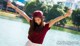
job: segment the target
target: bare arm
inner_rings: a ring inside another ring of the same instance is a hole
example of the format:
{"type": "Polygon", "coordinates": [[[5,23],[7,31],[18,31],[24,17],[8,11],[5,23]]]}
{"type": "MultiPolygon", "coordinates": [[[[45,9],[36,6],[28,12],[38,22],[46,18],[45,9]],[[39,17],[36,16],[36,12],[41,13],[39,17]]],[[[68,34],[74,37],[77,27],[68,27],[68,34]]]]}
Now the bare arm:
{"type": "Polygon", "coordinates": [[[10,7],[14,9],[21,15],[22,15],[29,23],[31,18],[28,17],[28,15],[17,7],[15,6],[10,2],[8,2],[8,7],[10,7]]]}
{"type": "Polygon", "coordinates": [[[49,27],[53,26],[55,23],[71,15],[72,11],[71,8],[69,11],[68,9],[68,12],[63,16],[58,17],[53,20],[52,19],[49,23],[49,27]]]}

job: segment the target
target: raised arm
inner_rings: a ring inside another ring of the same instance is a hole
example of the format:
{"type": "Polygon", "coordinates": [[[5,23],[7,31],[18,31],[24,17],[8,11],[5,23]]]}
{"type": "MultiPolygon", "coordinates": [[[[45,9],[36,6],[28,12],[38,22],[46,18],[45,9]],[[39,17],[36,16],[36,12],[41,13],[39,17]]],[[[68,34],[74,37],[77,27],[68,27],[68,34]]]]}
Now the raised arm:
{"type": "Polygon", "coordinates": [[[54,19],[49,22],[49,27],[53,26],[55,23],[65,18],[70,16],[72,12],[72,10],[70,8],[65,15],[58,17],[54,19]]]}
{"type": "Polygon", "coordinates": [[[10,2],[9,1],[7,6],[13,8],[14,9],[21,15],[22,15],[29,23],[31,18],[28,17],[28,15],[17,7],[15,6],[10,2]]]}

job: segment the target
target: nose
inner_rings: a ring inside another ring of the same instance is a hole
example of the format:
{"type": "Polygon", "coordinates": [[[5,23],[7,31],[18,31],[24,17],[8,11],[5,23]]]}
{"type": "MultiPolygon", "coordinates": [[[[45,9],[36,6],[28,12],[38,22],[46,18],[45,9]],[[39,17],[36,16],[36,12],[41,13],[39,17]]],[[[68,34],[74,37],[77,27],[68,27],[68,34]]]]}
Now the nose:
{"type": "Polygon", "coordinates": [[[36,20],[39,21],[39,19],[36,20]]]}

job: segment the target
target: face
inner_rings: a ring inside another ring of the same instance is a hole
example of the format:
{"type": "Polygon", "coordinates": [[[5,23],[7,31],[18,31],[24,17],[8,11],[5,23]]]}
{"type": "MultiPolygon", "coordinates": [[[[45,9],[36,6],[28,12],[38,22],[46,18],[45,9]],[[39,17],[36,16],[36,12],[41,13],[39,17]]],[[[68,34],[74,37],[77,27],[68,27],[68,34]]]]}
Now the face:
{"type": "Polygon", "coordinates": [[[41,18],[37,17],[34,18],[36,23],[39,25],[41,22],[41,18]]]}

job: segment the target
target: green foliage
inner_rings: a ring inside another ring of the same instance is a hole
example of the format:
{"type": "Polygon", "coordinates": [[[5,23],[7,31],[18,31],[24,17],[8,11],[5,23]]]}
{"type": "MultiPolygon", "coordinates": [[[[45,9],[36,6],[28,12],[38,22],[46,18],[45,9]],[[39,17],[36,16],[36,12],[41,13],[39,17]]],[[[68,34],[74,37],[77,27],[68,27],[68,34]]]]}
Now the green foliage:
{"type": "MultiPolygon", "coordinates": [[[[62,6],[58,5],[53,5],[53,6],[50,10],[47,17],[47,21],[52,20],[50,19],[54,19],[62,15],[64,15],[64,10],[63,12],[64,8],[63,10],[62,6]]],[[[66,20],[64,19],[60,21],[59,20],[59,24],[64,25],[66,22],[66,20]]]]}
{"type": "Polygon", "coordinates": [[[41,10],[42,3],[39,2],[39,0],[35,0],[37,1],[29,2],[26,6],[25,12],[31,17],[32,13],[36,10],[41,10]]]}
{"type": "Polygon", "coordinates": [[[72,14],[72,20],[74,25],[79,26],[80,26],[80,9],[76,9],[78,10],[74,10],[72,14]]]}
{"type": "Polygon", "coordinates": [[[69,8],[68,7],[64,7],[64,10],[66,13],[69,8]]]}
{"type": "MultiPolygon", "coordinates": [[[[64,7],[62,5],[54,4],[52,5],[54,6],[52,6],[45,4],[43,3],[45,2],[41,2],[38,0],[34,1],[33,1],[26,4],[25,12],[30,16],[28,17],[31,17],[33,12],[36,10],[40,10],[43,11],[45,17],[45,21],[51,21],[49,20],[54,19],[62,15],[64,15],[65,11],[64,12],[64,7]]],[[[66,23],[66,19],[64,19],[58,22],[62,25],[64,25],[66,23]]],[[[66,10],[67,10],[67,9],[66,8],[66,10]]]]}

